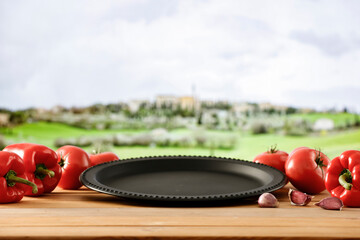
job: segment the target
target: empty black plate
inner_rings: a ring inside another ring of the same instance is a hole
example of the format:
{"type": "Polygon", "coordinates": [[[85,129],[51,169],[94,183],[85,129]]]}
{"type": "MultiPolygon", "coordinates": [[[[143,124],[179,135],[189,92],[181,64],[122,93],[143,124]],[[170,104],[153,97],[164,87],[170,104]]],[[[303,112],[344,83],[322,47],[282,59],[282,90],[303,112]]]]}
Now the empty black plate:
{"type": "Polygon", "coordinates": [[[241,160],[225,158],[189,156],[163,156],[161,157],[148,157],[114,161],[97,165],[86,170],[82,174],[80,179],[85,186],[96,191],[125,198],[140,200],[173,201],[205,201],[232,200],[250,197],[259,195],[265,192],[270,192],[282,188],[286,182],[286,178],[284,174],[276,169],[262,164],[241,160]]]}

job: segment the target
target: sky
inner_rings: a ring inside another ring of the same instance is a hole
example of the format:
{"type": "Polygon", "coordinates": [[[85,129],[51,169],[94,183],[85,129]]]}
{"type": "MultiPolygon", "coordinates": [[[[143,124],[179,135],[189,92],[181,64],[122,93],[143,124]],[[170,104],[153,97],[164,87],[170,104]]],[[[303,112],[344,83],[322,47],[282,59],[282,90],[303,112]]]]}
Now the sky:
{"type": "Polygon", "coordinates": [[[226,100],[234,102],[269,102],[275,104],[322,109],[347,107],[351,111],[360,112],[360,1],[352,0],[247,0],[119,0],[113,1],[73,0],[0,0],[0,108],[21,109],[32,107],[50,108],[56,105],[71,106],[84,106],[96,103],[106,104],[134,100],[154,100],[157,95],[193,95],[204,100],[226,100]]]}

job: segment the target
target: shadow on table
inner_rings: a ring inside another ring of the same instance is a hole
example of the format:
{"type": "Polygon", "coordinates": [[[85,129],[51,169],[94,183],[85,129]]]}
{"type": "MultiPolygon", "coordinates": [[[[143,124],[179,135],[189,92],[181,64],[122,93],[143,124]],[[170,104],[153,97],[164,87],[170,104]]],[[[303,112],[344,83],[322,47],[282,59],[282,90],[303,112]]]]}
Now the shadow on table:
{"type": "MultiPolygon", "coordinates": [[[[99,201],[111,203],[116,204],[120,204],[132,206],[155,207],[176,207],[180,208],[197,207],[218,207],[241,206],[257,206],[258,196],[249,197],[247,198],[228,200],[218,200],[186,201],[168,201],[164,200],[162,201],[134,199],[119,197],[95,192],[91,195],[86,195],[82,196],[84,200],[91,201],[99,201]]],[[[273,192],[277,199],[287,199],[288,190],[289,190],[288,186],[283,187],[283,188],[273,192]]]]}
{"type": "Polygon", "coordinates": [[[230,200],[194,201],[163,201],[145,200],[129,199],[113,196],[106,195],[102,196],[97,194],[93,195],[83,196],[84,200],[91,201],[99,201],[111,203],[116,203],[124,205],[134,206],[153,207],[176,207],[180,208],[199,207],[224,207],[228,206],[249,205],[253,205],[257,203],[257,197],[251,197],[242,199],[230,200]]]}

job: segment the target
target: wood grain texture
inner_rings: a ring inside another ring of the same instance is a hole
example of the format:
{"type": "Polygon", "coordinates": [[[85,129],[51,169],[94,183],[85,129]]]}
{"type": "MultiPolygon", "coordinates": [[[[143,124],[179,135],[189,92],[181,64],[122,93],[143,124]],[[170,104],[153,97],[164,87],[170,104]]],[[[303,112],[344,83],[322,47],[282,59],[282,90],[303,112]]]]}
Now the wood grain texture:
{"type": "Polygon", "coordinates": [[[95,192],[84,188],[74,191],[56,189],[53,193],[39,197],[25,197],[20,203],[4,204],[0,205],[0,239],[21,239],[25,237],[32,239],[45,239],[49,238],[64,239],[97,239],[101,238],[120,239],[257,239],[355,239],[360,238],[360,208],[345,208],[341,211],[326,211],[312,204],[330,195],[325,191],[316,196],[310,204],[304,207],[292,206],[288,199],[287,194],[290,184],[274,193],[280,202],[279,208],[259,208],[256,203],[256,199],[236,202],[229,205],[201,205],[193,207],[185,206],[158,206],[134,202],[95,192]]]}

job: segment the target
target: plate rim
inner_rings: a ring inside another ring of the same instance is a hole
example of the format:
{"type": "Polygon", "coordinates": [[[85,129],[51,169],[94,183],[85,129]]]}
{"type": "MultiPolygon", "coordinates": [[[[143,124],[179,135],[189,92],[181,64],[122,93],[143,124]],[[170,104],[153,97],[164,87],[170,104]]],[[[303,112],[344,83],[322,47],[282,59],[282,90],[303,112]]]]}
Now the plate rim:
{"type": "Polygon", "coordinates": [[[262,193],[275,191],[286,185],[287,179],[286,175],[282,172],[275,168],[261,163],[258,163],[242,159],[222,157],[189,155],[162,155],[160,156],[146,156],[122,159],[106,162],[90,167],[82,172],[79,178],[83,185],[92,190],[102,193],[128,199],[138,200],[157,201],[180,202],[216,201],[223,200],[234,200],[257,196],[261,195],[262,193]],[[89,179],[97,172],[106,167],[106,165],[113,164],[124,164],[128,162],[132,162],[161,159],[167,159],[165,158],[180,159],[191,159],[191,158],[216,161],[221,161],[234,162],[253,167],[257,166],[257,168],[261,170],[268,169],[274,173],[278,174],[282,178],[275,181],[276,177],[273,173],[274,179],[269,184],[250,190],[240,192],[219,194],[199,195],[189,195],[185,196],[181,195],[167,195],[144,193],[134,192],[116,189],[98,182],[95,178],[89,179]]]}

